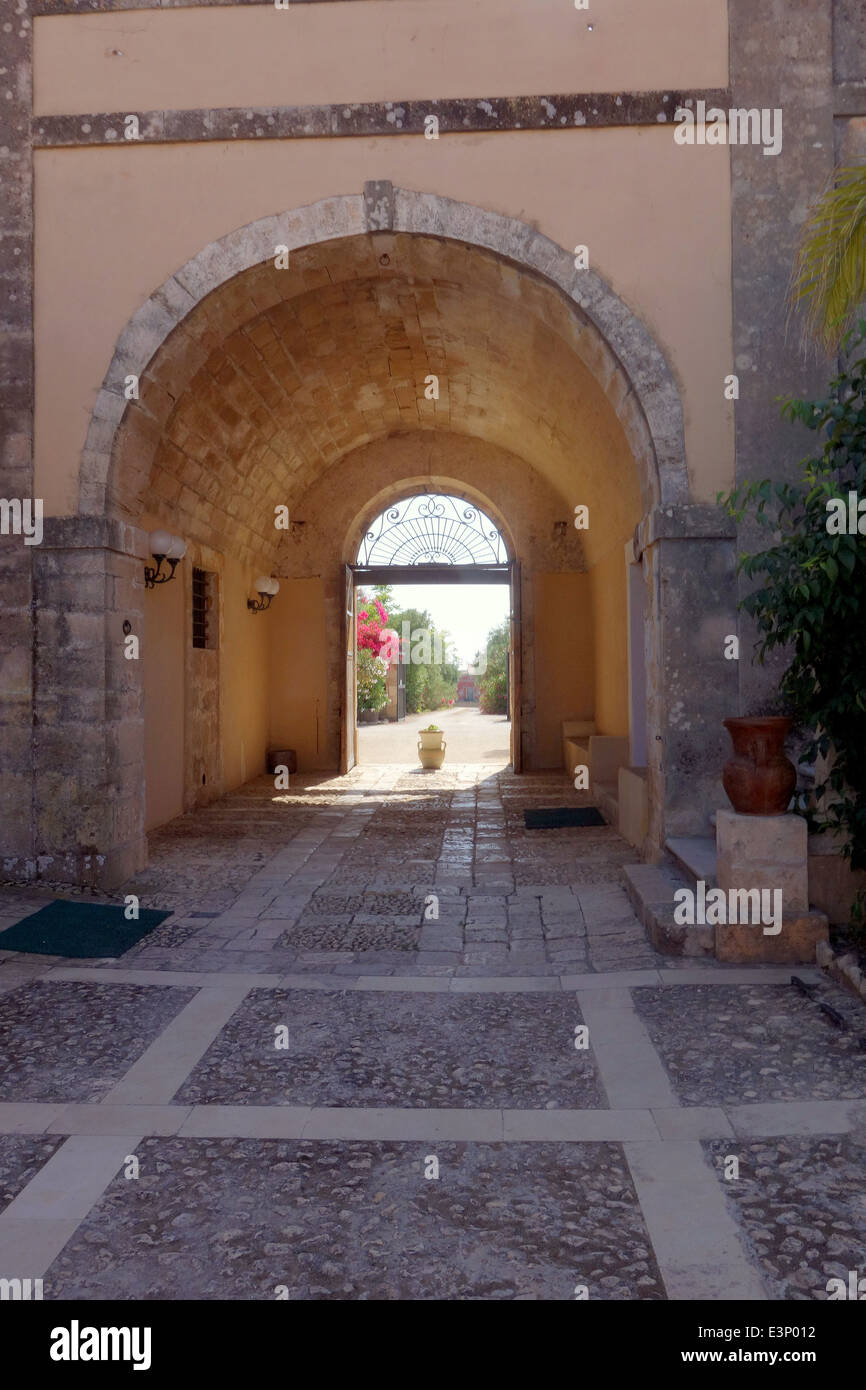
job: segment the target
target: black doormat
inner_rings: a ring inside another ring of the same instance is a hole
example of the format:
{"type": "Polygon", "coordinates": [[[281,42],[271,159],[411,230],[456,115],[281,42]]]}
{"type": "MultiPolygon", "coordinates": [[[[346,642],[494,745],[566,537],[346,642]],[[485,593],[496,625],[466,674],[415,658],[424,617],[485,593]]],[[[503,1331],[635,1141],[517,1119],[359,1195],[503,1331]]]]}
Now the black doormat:
{"type": "Polygon", "coordinates": [[[607,823],[596,807],[571,808],[562,807],[524,811],[525,829],[551,829],[571,827],[586,827],[605,826],[607,823]]]}
{"type": "Polygon", "coordinates": [[[140,908],[138,920],[126,920],[123,906],[95,904],[65,900],[55,900],[1,933],[0,950],[78,958],[115,958],[121,956],[172,913],[166,911],[140,908]]]}

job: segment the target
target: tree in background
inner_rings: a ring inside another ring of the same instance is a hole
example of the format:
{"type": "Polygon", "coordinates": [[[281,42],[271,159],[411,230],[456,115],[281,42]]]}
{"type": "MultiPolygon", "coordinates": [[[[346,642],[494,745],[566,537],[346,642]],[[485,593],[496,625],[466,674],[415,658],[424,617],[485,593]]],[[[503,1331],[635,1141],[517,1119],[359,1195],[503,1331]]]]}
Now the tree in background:
{"type": "Polygon", "coordinates": [[[416,713],[439,708],[457,696],[458,664],[451,656],[447,631],[438,631],[428,612],[415,609],[403,609],[391,615],[389,625],[396,630],[402,640],[406,624],[410,641],[403,645],[403,659],[405,663],[406,697],[406,713],[416,713]],[[443,659],[438,661],[434,658],[441,653],[443,659]]]}
{"type": "Polygon", "coordinates": [[[486,670],[479,681],[481,712],[487,714],[507,714],[508,682],[507,672],[510,641],[510,621],[506,618],[501,624],[490,631],[487,638],[487,661],[486,670]]]}

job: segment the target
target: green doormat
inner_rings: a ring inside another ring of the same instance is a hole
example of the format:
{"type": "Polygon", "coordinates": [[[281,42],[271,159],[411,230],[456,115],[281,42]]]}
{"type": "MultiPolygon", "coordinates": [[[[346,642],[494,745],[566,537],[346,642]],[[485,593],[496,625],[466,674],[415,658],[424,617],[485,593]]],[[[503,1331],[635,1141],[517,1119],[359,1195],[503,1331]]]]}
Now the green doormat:
{"type": "Polygon", "coordinates": [[[573,808],[561,808],[529,810],[524,811],[525,829],[539,829],[575,827],[605,826],[607,823],[595,807],[573,808]]]}
{"type": "Polygon", "coordinates": [[[140,909],[137,921],[126,920],[123,906],[85,903],[67,900],[56,900],[0,933],[0,950],[78,958],[120,957],[170,915],[167,911],[140,909]]]}

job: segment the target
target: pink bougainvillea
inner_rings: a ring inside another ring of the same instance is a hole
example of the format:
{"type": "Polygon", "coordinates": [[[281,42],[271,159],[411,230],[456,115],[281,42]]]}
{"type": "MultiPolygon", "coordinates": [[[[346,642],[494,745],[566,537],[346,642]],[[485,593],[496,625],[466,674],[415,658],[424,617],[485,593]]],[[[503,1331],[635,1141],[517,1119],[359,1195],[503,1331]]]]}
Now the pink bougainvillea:
{"type": "Polygon", "coordinates": [[[387,650],[383,653],[383,649],[388,647],[388,639],[382,635],[388,623],[388,615],[382,603],[376,598],[369,599],[365,597],[359,606],[357,614],[357,648],[370,650],[374,656],[388,655],[387,650]]]}

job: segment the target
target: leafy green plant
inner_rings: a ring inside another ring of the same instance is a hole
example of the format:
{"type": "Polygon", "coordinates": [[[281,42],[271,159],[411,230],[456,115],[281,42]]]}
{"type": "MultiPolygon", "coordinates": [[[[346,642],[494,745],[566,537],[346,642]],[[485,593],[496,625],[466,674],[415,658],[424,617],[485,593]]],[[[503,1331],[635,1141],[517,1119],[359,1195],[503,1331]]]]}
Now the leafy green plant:
{"type": "Polygon", "coordinates": [[[387,677],[388,665],[385,660],[377,656],[368,648],[359,648],[357,652],[357,692],[358,712],[379,711],[387,704],[387,677]]]}
{"type": "MultiPolygon", "coordinates": [[[[759,662],[774,648],[784,648],[791,658],[780,683],[780,693],[792,716],[809,732],[802,759],[809,764],[827,758],[828,772],[814,787],[813,831],[837,833],[853,869],[866,869],[866,659],[858,628],[866,603],[866,514],[859,531],[857,501],[866,497],[866,321],[845,338],[846,364],[831,384],[825,397],[812,401],[789,398],[783,402],[782,415],[819,436],[820,451],[800,462],[800,479],[794,483],[751,482],[718,499],[738,524],[748,512],[772,534],[772,542],[765,550],[739,558],[739,569],[757,585],[740,604],[755,619],[760,635],[756,652],[759,662]],[[854,493],[854,534],[839,524],[839,516],[848,517],[854,493]]],[[[859,895],[853,918],[862,923],[866,895],[859,895]]]]}
{"type": "Polygon", "coordinates": [[[431,723],[432,724],[419,731],[425,733],[439,733],[443,732],[441,728],[431,723]]]}
{"type": "Polygon", "coordinates": [[[479,682],[481,711],[486,714],[500,713],[507,714],[507,694],[508,688],[507,677],[508,651],[510,640],[510,622],[507,618],[503,623],[490,631],[487,638],[486,655],[486,668],[479,682]]]}

